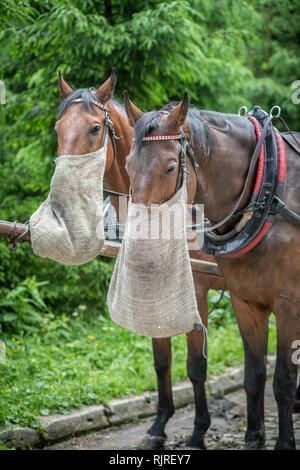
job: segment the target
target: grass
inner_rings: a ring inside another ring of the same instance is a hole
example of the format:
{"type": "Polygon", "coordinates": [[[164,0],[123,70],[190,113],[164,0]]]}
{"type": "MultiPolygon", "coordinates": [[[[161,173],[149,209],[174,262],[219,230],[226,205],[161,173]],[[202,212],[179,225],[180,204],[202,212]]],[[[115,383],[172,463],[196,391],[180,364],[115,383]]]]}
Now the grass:
{"type": "MultiPolygon", "coordinates": [[[[6,345],[6,364],[0,364],[0,426],[18,425],[36,427],[38,423],[36,417],[40,415],[45,416],[55,413],[67,413],[71,410],[86,405],[104,404],[113,398],[138,394],[148,390],[156,390],[156,379],[153,363],[151,339],[143,337],[117,326],[109,318],[101,316],[93,319],[86,319],[86,312],[82,312],[73,316],[46,316],[39,333],[28,335],[16,335],[2,334],[2,340],[6,345]]],[[[209,346],[208,369],[209,376],[225,372],[226,367],[241,363],[243,359],[243,350],[241,338],[228,299],[223,299],[219,307],[209,316],[208,342],[209,346]]],[[[172,377],[174,382],[186,379],[186,340],[184,335],[172,338],[172,377]]],[[[270,323],[269,352],[275,353],[275,326],[270,323]]],[[[211,291],[209,295],[209,306],[213,306],[219,294],[211,291]]]]}

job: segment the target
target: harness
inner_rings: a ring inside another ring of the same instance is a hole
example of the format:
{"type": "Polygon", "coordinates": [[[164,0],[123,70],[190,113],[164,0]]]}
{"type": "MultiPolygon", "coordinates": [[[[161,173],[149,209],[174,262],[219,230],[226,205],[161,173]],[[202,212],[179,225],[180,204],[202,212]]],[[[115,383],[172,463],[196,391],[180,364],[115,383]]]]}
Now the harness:
{"type": "MultiPolygon", "coordinates": [[[[277,106],[273,107],[269,115],[258,106],[255,106],[251,112],[246,112],[244,116],[253,123],[258,141],[253,154],[244,187],[240,196],[228,214],[219,222],[205,226],[198,224],[187,226],[187,229],[204,231],[204,245],[202,249],[205,253],[218,256],[235,257],[250,251],[262,240],[271,227],[277,213],[300,227],[300,216],[286,208],[282,199],[284,191],[286,175],[286,151],[282,136],[272,125],[272,119],[281,119],[288,130],[286,124],[280,117],[280,108],[277,106]],[[257,174],[254,189],[250,201],[245,209],[238,211],[239,206],[251,183],[253,174],[257,167],[257,174]],[[220,227],[233,218],[240,215],[241,219],[230,232],[219,236],[214,230],[220,227]],[[272,114],[275,108],[278,108],[277,114],[272,114]]],[[[187,172],[186,163],[186,154],[190,158],[195,174],[198,166],[192,149],[181,128],[180,134],[167,136],[154,136],[144,137],[142,141],[179,140],[181,145],[178,177],[176,187],[176,192],[181,186],[183,173],[187,172]]],[[[288,140],[284,137],[293,149],[300,153],[288,140]]],[[[293,134],[289,131],[299,147],[299,145],[293,134]]]]}
{"type": "MultiPolygon", "coordinates": [[[[237,257],[250,251],[264,238],[274,222],[277,213],[300,227],[300,217],[286,208],[282,200],[285,186],[286,174],[286,152],[283,140],[279,132],[272,126],[272,118],[279,118],[279,112],[276,116],[269,115],[258,106],[255,106],[253,110],[244,116],[253,122],[258,142],[249,168],[253,168],[256,161],[256,156],[258,152],[258,162],[255,186],[249,203],[243,211],[235,212],[232,216],[242,215],[241,219],[230,232],[224,235],[218,235],[209,227],[205,229],[203,251],[209,254],[228,257],[237,257]]],[[[240,196],[238,203],[242,200],[240,196]]]]}

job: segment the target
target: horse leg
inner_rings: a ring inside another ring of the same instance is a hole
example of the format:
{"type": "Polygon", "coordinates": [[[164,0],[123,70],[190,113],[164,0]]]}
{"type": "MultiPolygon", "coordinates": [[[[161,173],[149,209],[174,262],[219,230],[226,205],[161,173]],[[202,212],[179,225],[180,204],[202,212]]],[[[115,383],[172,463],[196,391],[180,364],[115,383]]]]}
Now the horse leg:
{"type": "MultiPolygon", "coordinates": [[[[207,373],[207,361],[203,354],[203,344],[204,338],[203,331],[199,330],[193,330],[187,334],[187,348],[188,350],[187,365],[188,376],[192,383],[194,392],[195,408],[195,416],[193,433],[186,445],[189,447],[205,449],[204,439],[206,432],[210,425],[210,417],[207,405],[205,389],[205,384],[207,373]]],[[[208,285],[198,279],[196,273],[194,273],[195,290],[198,309],[202,319],[203,324],[207,327],[208,310],[207,301],[208,285]]]]}
{"type": "Polygon", "coordinates": [[[293,342],[300,339],[300,330],[299,307],[291,300],[286,297],[280,299],[277,303],[274,313],[276,317],[277,331],[277,352],[275,372],[273,384],[274,393],[278,408],[279,426],[279,436],[275,446],[276,450],[295,450],[295,443],[293,427],[292,412],[296,392],[298,365],[293,359],[293,342]]]}
{"type": "Polygon", "coordinates": [[[174,413],[174,406],[172,394],[171,375],[171,342],[170,338],[153,338],[152,341],[154,360],[154,364],[157,377],[158,389],[158,406],[156,419],[147,432],[152,438],[145,439],[145,445],[149,450],[149,446],[156,449],[162,446],[167,437],[164,430],[169,419],[174,413]]]}
{"type": "Polygon", "coordinates": [[[266,377],[266,363],[268,332],[268,322],[269,312],[257,306],[252,305],[238,298],[231,294],[232,303],[239,328],[243,340],[245,357],[244,360],[245,364],[244,387],[247,398],[247,428],[245,438],[246,449],[258,449],[263,447],[265,443],[264,414],[264,393],[266,377]]]}
{"type": "Polygon", "coordinates": [[[203,331],[195,330],[187,334],[188,353],[187,366],[188,375],[193,385],[195,405],[195,417],[193,434],[187,443],[187,447],[206,449],[204,442],[204,439],[206,432],[210,425],[210,416],[208,411],[205,390],[205,386],[207,367],[207,362],[203,354],[203,331]]]}

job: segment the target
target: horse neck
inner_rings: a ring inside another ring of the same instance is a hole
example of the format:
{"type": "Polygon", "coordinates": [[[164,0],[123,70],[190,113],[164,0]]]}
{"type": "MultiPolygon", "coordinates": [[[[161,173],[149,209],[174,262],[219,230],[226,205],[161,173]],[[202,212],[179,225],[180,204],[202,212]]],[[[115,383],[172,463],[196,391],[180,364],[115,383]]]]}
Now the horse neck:
{"type": "MultiPolygon", "coordinates": [[[[121,138],[115,140],[116,150],[116,154],[114,159],[112,144],[108,146],[108,161],[112,161],[111,166],[105,171],[104,180],[105,187],[110,190],[126,194],[128,194],[130,184],[128,175],[125,169],[126,158],[130,151],[133,135],[133,130],[128,121],[125,111],[120,107],[112,102],[108,102],[108,106],[110,113],[110,119],[113,123],[116,136],[121,137],[121,138]]],[[[118,197],[110,196],[111,201],[118,215],[119,215],[118,197]]]]}
{"type": "MultiPolygon", "coordinates": [[[[230,211],[240,195],[243,189],[254,150],[256,142],[256,138],[253,124],[249,120],[235,116],[215,114],[222,120],[218,126],[218,118],[210,114],[204,117],[215,138],[215,145],[211,156],[207,160],[195,152],[199,166],[198,173],[198,185],[195,198],[196,202],[204,204],[205,216],[213,223],[219,221],[230,211]]],[[[245,207],[249,201],[253,188],[256,175],[253,175],[251,184],[248,189],[238,209],[239,210],[245,207]]],[[[224,225],[218,230],[221,235],[232,229],[237,220],[236,218],[224,225]]]]}

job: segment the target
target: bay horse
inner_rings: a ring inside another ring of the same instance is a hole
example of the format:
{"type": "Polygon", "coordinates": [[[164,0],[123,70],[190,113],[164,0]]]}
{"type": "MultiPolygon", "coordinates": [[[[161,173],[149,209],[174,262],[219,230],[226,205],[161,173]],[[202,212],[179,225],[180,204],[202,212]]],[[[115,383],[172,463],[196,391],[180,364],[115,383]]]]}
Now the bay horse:
{"type": "MultiPolygon", "coordinates": [[[[186,92],[181,102],[167,105],[159,111],[143,112],[132,103],[125,91],[125,107],[129,121],[134,128],[134,141],[129,155],[126,160],[126,168],[129,176],[133,203],[149,206],[154,203],[160,204],[170,199],[175,193],[180,171],[187,171],[189,175],[187,186],[188,202],[204,203],[205,215],[212,224],[221,219],[226,221],[218,229],[216,236],[222,236],[232,232],[248,204],[256,180],[254,174],[250,176],[250,185],[243,194],[242,189],[258,144],[255,125],[243,116],[200,110],[191,106],[186,92]],[[183,140],[191,146],[195,160],[186,157],[183,170],[181,160],[183,148],[183,140]],[[224,217],[234,205],[239,200],[234,217],[228,220],[224,217]]],[[[295,398],[300,399],[300,387],[296,392],[297,380],[297,363],[292,362],[293,345],[295,340],[300,340],[300,228],[277,214],[274,223],[265,235],[253,249],[238,256],[231,257],[219,255],[215,257],[230,292],[235,315],[244,344],[245,364],[244,386],[247,398],[247,428],[245,436],[246,448],[255,449],[265,447],[264,412],[264,390],[266,378],[266,361],[269,317],[272,311],[276,315],[277,335],[277,354],[273,389],[278,408],[279,422],[279,435],[274,449],[296,449],[293,431],[292,409],[295,398]]],[[[287,168],[284,201],[288,208],[300,213],[300,160],[295,144],[285,142],[287,168]]],[[[207,425],[204,419],[200,425],[204,434],[207,425]]]]}
{"type": "MultiPolygon", "coordinates": [[[[116,80],[114,72],[110,76],[97,90],[83,89],[73,90],[61,76],[59,76],[59,88],[62,101],[60,107],[60,116],[55,126],[58,138],[58,155],[67,154],[76,155],[94,152],[100,147],[104,128],[105,113],[101,107],[105,106],[109,111],[109,118],[113,125],[115,135],[123,138],[115,138],[115,152],[112,139],[109,139],[104,180],[105,187],[109,190],[129,194],[129,178],[125,169],[126,159],[132,145],[133,129],[129,123],[124,108],[112,99],[116,80]]],[[[171,338],[152,339],[154,362],[158,386],[158,406],[156,419],[148,431],[148,435],[140,445],[144,448],[161,448],[166,438],[165,429],[167,422],[174,412],[171,379],[171,338]]],[[[204,448],[204,431],[209,427],[210,421],[205,395],[206,361],[202,355],[203,338],[201,331],[193,331],[187,335],[187,371],[193,386],[195,401],[195,420],[193,433],[188,443],[188,447],[204,448]]],[[[193,273],[199,312],[206,326],[208,313],[207,294],[209,289],[224,289],[224,279],[199,273],[193,273]]],[[[193,257],[204,260],[213,261],[212,257],[200,252],[195,255],[193,250],[193,257]]],[[[117,214],[119,215],[118,196],[111,195],[110,197],[117,214]]]]}

